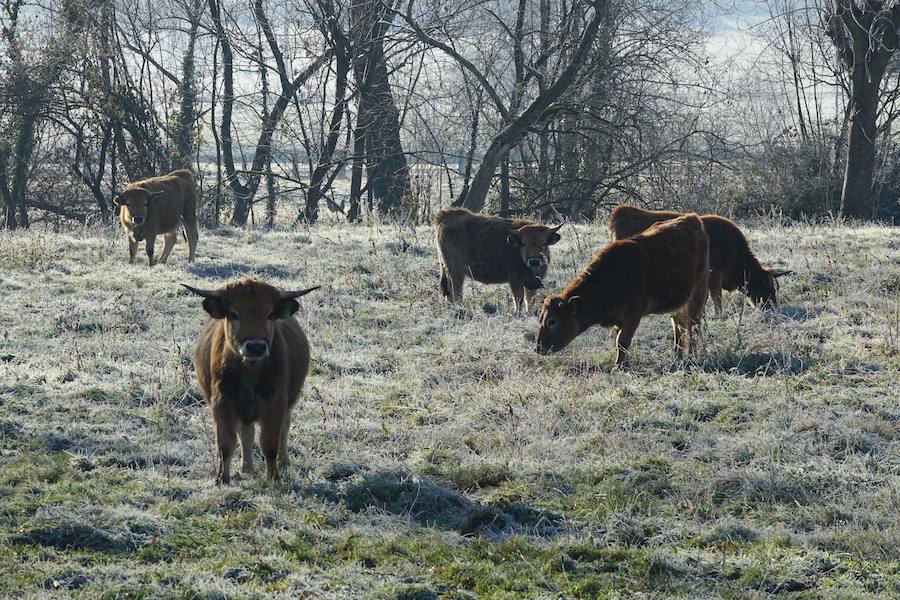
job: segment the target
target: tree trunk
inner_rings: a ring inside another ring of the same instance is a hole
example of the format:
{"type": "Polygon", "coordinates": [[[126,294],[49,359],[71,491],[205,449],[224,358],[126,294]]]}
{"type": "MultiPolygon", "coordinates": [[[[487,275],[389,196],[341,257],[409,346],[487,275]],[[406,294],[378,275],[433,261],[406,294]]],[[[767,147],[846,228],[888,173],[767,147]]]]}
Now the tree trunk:
{"type": "Polygon", "coordinates": [[[384,37],[392,15],[385,3],[374,0],[352,0],[350,9],[351,29],[354,33],[354,74],[360,94],[360,108],[357,125],[365,133],[366,167],[368,185],[380,211],[385,214],[398,214],[404,197],[408,192],[408,167],[400,138],[400,115],[393,98],[384,51],[384,37]]]}
{"type": "Polygon", "coordinates": [[[880,82],[880,77],[876,79],[860,64],[853,75],[850,113],[851,119],[847,144],[847,157],[844,175],[840,210],[842,215],[849,218],[868,219],[872,218],[872,191],[875,163],[876,120],[880,82]]]}

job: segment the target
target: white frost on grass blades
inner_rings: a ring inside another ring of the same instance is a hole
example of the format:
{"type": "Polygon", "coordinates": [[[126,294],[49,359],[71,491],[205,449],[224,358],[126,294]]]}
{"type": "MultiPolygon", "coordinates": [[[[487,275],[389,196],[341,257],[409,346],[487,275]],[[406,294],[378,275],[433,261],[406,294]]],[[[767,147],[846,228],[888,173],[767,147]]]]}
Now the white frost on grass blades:
{"type": "MultiPolygon", "coordinates": [[[[895,497],[900,478],[896,384],[900,370],[896,307],[900,296],[900,248],[893,229],[814,226],[748,228],[751,245],[765,265],[797,271],[781,281],[782,312],[772,315],[746,307],[738,294],[727,295],[723,318],[707,317],[705,345],[694,368],[673,371],[669,318],[648,316],[637,331],[633,369],[612,373],[613,342],[602,329],[585,333],[561,354],[543,358],[532,351],[536,317],[514,317],[508,288],[467,282],[461,311],[440,297],[431,229],[384,227],[327,226],[294,232],[202,231],[196,265],[186,264],[186,245],[180,240],[167,266],[129,265],[122,233],[99,230],[0,232],[0,484],[12,509],[0,516],[6,552],[21,562],[18,578],[0,573],[2,593],[27,589],[50,598],[69,585],[72,593],[191,590],[205,595],[322,593],[327,596],[387,594],[419,586],[437,592],[470,588],[448,565],[476,573],[479,537],[500,553],[507,542],[558,555],[583,545],[621,550],[637,570],[620,584],[645,592],[661,585],[673,593],[776,592],[788,582],[824,593],[820,579],[851,595],[890,590],[885,551],[900,539],[895,497]],[[283,288],[325,287],[302,300],[299,317],[311,340],[313,364],[304,395],[295,409],[291,436],[292,466],[283,485],[240,476],[227,490],[213,487],[214,451],[210,414],[195,387],[189,355],[205,316],[196,298],[180,290],[180,281],[208,288],[253,273],[283,288]],[[422,557],[435,548],[447,548],[434,566],[422,557]],[[84,552],[103,559],[86,567],[84,552]],[[645,583],[656,572],[668,574],[658,583],[645,583]]],[[[548,291],[560,290],[606,240],[605,225],[566,226],[552,256],[548,291]]],[[[535,574],[534,588],[574,594],[577,573],[611,578],[594,563],[574,557],[565,577],[519,549],[491,565],[535,574]]]]}

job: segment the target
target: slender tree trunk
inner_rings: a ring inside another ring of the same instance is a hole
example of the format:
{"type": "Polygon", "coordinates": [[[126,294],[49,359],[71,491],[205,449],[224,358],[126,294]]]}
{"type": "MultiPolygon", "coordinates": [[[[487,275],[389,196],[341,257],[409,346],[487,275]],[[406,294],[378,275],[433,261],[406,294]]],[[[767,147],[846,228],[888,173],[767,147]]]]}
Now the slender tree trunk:
{"type": "Polygon", "coordinates": [[[348,222],[355,222],[359,220],[361,213],[362,180],[364,163],[366,135],[364,130],[359,124],[359,115],[354,130],[354,145],[351,174],[350,205],[348,216],[348,222]]]}
{"type": "Polygon", "coordinates": [[[466,197],[458,199],[457,204],[476,212],[482,211],[495,171],[514,146],[521,140],[528,130],[542,119],[547,108],[561,96],[575,80],[581,68],[587,59],[589,51],[598,33],[600,24],[605,13],[605,2],[597,2],[594,6],[594,13],[591,20],[586,27],[577,49],[573,54],[569,63],[553,84],[549,86],[519,115],[512,120],[493,140],[485,154],[466,197]]]}

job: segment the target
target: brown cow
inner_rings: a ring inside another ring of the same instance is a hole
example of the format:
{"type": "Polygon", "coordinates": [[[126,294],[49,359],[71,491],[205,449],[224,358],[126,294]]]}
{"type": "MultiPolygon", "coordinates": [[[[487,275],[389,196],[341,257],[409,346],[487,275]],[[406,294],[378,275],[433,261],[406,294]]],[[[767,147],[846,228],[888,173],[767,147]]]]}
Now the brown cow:
{"type": "Polygon", "coordinates": [[[529,308],[535,291],[541,287],[548,268],[550,256],[549,247],[560,240],[559,230],[562,225],[553,228],[528,220],[515,220],[479,214],[460,208],[442,209],[434,218],[441,273],[440,283],[443,294],[453,301],[462,299],[463,284],[467,274],[476,281],[489,284],[508,283],[512,291],[516,311],[529,308]]]}
{"type": "MultiPolygon", "coordinates": [[[[710,241],[710,269],[709,287],[716,314],[721,314],[722,290],[733,291],[741,288],[746,291],[751,302],[758,307],[777,306],[777,278],[792,273],[788,271],[767,269],[761,265],[750,249],[746,238],[734,222],[722,216],[710,214],[701,217],[710,241]]],[[[627,205],[619,205],[612,210],[609,225],[612,240],[620,240],[642,232],[654,223],[676,218],[685,214],[672,211],[650,211],[627,205]]]]}
{"type": "Polygon", "coordinates": [[[212,410],[219,455],[216,483],[230,483],[230,465],[238,434],[242,450],[242,472],[253,473],[254,422],[260,422],[260,445],[265,458],[268,479],[277,479],[280,468],[288,464],[288,440],[291,411],[300,393],[308,371],[310,356],[309,343],[299,323],[293,316],[299,308],[298,298],[318,288],[286,292],[258,280],[248,278],[212,291],[198,289],[185,285],[188,290],[203,297],[203,308],[210,316],[201,332],[194,354],[194,364],[199,385],[212,410]]]}
{"type": "Polygon", "coordinates": [[[536,344],[537,352],[544,354],[561,350],[583,331],[595,325],[618,329],[616,365],[627,365],[629,346],[642,317],[648,314],[672,314],[676,354],[679,359],[684,351],[684,334],[688,335],[688,350],[693,352],[693,333],[700,323],[707,295],[709,240],[698,215],[690,214],[673,220],[660,223],[633,237],[611,243],[598,253],[584,270],[558,296],[548,297],[544,302],[536,344]]]}
{"type": "Polygon", "coordinates": [[[189,246],[189,261],[194,262],[198,237],[196,212],[197,194],[195,178],[190,169],[180,169],[165,175],[134,182],[113,199],[120,208],[120,219],[129,241],[129,264],[134,262],[140,240],[146,240],[146,252],[151,266],[155,264],[154,253],[156,235],[165,235],[165,246],[158,262],[165,263],[175,243],[178,231],[182,229],[189,246]]]}

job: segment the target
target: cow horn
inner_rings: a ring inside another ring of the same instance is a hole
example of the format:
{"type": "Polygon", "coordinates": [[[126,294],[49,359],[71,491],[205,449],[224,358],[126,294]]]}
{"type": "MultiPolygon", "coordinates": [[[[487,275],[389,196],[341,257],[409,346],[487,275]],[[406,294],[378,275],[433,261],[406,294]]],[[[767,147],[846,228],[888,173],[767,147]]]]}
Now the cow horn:
{"type": "Polygon", "coordinates": [[[304,290],[294,291],[282,291],[280,296],[284,299],[293,298],[297,298],[305,295],[313,291],[321,288],[323,286],[315,286],[304,290]]]}
{"type": "Polygon", "coordinates": [[[551,233],[552,232],[556,232],[560,230],[564,225],[564,223],[562,223],[557,226],[553,228],[550,228],[551,233]]]}
{"type": "Polygon", "coordinates": [[[777,270],[775,271],[770,271],[771,275],[775,278],[777,278],[791,274],[795,271],[791,270],[777,270]]]}
{"type": "Polygon", "coordinates": [[[179,285],[181,285],[188,290],[193,293],[199,296],[206,298],[221,298],[222,296],[221,291],[215,290],[204,290],[193,287],[183,283],[179,285]]]}

